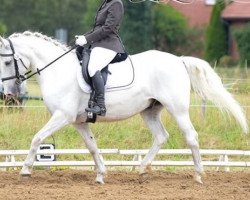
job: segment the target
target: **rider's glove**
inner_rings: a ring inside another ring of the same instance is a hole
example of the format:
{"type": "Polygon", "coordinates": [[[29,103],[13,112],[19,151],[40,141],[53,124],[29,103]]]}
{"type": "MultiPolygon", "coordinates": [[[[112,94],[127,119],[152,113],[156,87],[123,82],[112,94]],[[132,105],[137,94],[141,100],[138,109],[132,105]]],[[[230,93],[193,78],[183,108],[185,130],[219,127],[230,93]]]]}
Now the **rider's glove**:
{"type": "Polygon", "coordinates": [[[75,36],[76,39],[75,44],[81,46],[85,46],[83,45],[87,44],[87,41],[85,36],[83,35],[79,36],[75,36]]]}

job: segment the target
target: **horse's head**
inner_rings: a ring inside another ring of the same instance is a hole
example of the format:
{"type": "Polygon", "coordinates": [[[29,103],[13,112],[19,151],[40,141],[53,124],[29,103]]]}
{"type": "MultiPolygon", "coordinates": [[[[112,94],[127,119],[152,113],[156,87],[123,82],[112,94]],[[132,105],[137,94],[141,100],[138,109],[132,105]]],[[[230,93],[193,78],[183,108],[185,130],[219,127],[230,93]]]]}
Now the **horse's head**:
{"type": "Polygon", "coordinates": [[[28,68],[30,64],[28,59],[18,51],[18,45],[13,44],[11,40],[7,39],[5,39],[0,36],[0,72],[3,85],[4,94],[8,97],[15,97],[19,95],[20,91],[20,85],[28,68]]]}

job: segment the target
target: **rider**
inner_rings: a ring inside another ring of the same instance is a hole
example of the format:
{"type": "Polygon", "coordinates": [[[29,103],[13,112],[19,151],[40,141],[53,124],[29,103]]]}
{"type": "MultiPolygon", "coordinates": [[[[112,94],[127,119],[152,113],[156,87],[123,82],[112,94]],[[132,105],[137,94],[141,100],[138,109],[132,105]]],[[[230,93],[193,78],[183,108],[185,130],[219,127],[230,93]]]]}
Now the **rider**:
{"type": "Polygon", "coordinates": [[[80,36],[76,36],[76,45],[83,46],[87,44],[91,46],[92,50],[90,56],[88,68],[90,77],[91,77],[94,90],[95,90],[96,104],[93,108],[86,108],[85,110],[96,114],[104,116],[106,112],[104,93],[104,83],[103,78],[101,74],[101,70],[114,60],[114,58],[119,54],[124,54],[125,52],[123,45],[118,34],[120,25],[124,14],[124,9],[123,5],[122,0],[103,0],[101,5],[97,12],[95,19],[94,28],[89,32],[85,34],[80,36]]]}

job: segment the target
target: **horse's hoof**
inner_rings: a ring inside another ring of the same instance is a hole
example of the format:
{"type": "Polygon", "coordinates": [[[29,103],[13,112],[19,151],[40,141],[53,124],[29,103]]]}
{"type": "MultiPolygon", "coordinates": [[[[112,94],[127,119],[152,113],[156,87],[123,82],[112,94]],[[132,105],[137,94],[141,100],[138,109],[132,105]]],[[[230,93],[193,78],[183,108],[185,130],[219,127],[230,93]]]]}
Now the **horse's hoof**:
{"type": "Polygon", "coordinates": [[[104,184],[103,177],[103,175],[97,175],[95,182],[99,184],[104,184]]]}
{"type": "Polygon", "coordinates": [[[203,184],[203,183],[202,179],[205,178],[206,178],[206,174],[203,170],[203,172],[195,172],[194,176],[194,180],[199,184],[203,184]]]}
{"type": "Polygon", "coordinates": [[[22,182],[25,182],[30,180],[31,178],[31,174],[20,174],[19,180],[22,182]]]}
{"type": "Polygon", "coordinates": [[[199,184],[203,184],[202,179],[203,178],[199,175],[195,175],[194,178],[195,181],[199,184]]]}
{"type": "Polygon", "coordinates": [[[145,165],[141,165],[139,172],[140,176],[142,174],[151,173],[152,171],[151,164],[147,164],[145,167],[145,165]]]}
{"type": "Polygon", "coordinates": [[[145,182],[149,179],[149,173],[143,173],[139,175],[139,183],[141,184],[145,182]]]}
{"type": "Polygon", "coordinates": [[[20,172],[20,176],[23,178],[30,178],[31,176],[31,174],[21,174],[20,172]]]}
{"type": "Polygon", "coordinates": [[[19,174],[23,177],[31,177],[31,171],[27,168],[22,168],[22,169],[19,174]]]}
{"type": "Polygon", "coordinates": [[[96,180],[95,182],[98,184],[102,185],[105,184],[103,180],[96,180]]]}

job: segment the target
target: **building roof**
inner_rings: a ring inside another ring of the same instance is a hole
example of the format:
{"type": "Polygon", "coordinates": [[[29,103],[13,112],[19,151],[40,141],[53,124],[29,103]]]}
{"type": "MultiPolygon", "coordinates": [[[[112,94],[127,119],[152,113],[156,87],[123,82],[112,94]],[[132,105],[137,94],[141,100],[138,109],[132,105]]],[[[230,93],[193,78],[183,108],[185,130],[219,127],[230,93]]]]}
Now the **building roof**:
{"type": "Polygon", "coordinates": [[[250,19],[250,2],[248,3],[241,3],[233,2],[227,6],[222,13],[222,18],[223,18],[227,20],[231,20],[250,19]]]}
{"type": "Polygon", "coordinates": [[[172,6],[184,15],[188,20],[189,25],[192,26],[199,26],[206,25],[209,23],[210,17],[212,10],[213,6],[211,5],[206,4],[206,1],[204,0],[196,0],[191,4],[184,4],[178,3],[174,1],[169,1],[169,3],[168,4],[172,6]]]}

